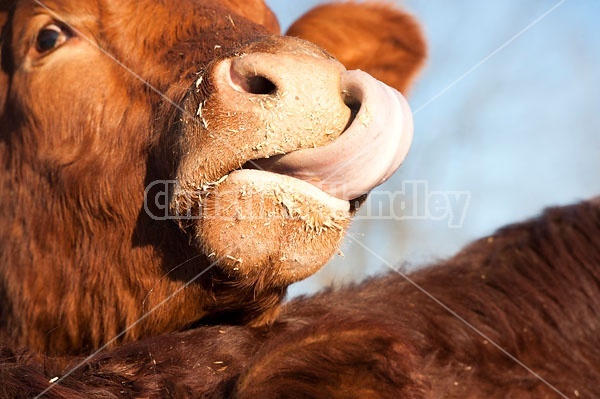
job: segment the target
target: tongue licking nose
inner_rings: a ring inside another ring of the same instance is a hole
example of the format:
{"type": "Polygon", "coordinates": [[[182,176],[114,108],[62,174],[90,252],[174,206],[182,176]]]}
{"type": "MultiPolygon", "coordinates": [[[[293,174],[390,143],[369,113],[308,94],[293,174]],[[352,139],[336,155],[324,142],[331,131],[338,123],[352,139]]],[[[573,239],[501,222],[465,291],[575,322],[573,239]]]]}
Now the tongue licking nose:
{"type": "Polygon", "coordinates": [[[332,142],[320,147],[296,150],[287,154],[253,161],[255,165],[264,170],[294,177],[307,182],[336,198],[350,200],[365,194],[388,179],[402,163],[408,152],[413,134],[413,125],[411,111],[404,97],[396,90],[384,84],[363,71],[347,71],[342,74],[341,86],[347,102],[360,104],[360,109],[351,124],[342,135],[332,142]]]}

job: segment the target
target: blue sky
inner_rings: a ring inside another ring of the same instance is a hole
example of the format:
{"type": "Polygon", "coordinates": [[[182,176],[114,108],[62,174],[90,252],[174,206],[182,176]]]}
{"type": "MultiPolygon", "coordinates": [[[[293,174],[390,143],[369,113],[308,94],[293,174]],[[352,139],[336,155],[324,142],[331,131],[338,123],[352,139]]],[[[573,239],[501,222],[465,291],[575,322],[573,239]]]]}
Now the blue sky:
{"type": "MultiPolygon", "coordinates": [[[[408,99],[415,114],[415,139],[409,156],[400,171],[380,189],[389,192],[401,191],[403,181],[426,181],[429,192],[451,193],[470,192],[470,199],[461,227],[448,226],[448,219],[370,220],[365,217],[355,222],[351,232],[354,238],[346,240],[342,248],[345,256],[336,258],[314,278],[293,287],[292,294],[314,291],[323,284],[342,283],[386,270],[386,264],[411,268],[452,254],[470,240],[489,234],[502,225],[534,216],[546,206],[564,204],[600,194],[600,30],[598,26],[600,2],[592,0],[572,0],[560,1],[530,0],[526,2],[515,0],[487,1],[405,0],[402,5],[422,23],[430,46],[428,64],[408,99]]],[[[320,1],[290,1],[268,0],[284,27],[320,1]]]]}

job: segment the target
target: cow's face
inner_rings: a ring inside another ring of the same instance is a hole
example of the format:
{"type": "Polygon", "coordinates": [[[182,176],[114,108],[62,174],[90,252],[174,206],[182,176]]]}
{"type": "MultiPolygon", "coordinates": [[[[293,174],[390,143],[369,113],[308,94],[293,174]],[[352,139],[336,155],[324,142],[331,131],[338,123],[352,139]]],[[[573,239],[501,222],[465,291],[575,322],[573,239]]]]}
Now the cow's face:
{"type": "MultiPolygon", "coordinates": [[[[19,296],[33,305],[21,313],[39,330],[77,314],[79,319],[64,328],[73,347],[76,340],[89,340],[94,347],[169,296],[178,296],[131,332],[130,337],[182,327],[205,316],[219,314],[260,323],[267,318],[265,310],[276,305],[289,284],[311,275],[334,254],[352,213],[369,190],[383,181],[397,168],[408,150],[412,127],[408,107],[400,94],[360,71],[348,71],[323,49],[298,39],[272,35],[278,31],[277,22],[262,1],[109,1],[29,0],[3,6],[0,22],[7,21],[3,35],[0,80],[0,159],[2,167],[0,215],[6,222],[0,233],[4,285],[17,281],[27,289],[0,287],[0,296],[15,304],[19,296]],[[99,317],[105,331],[83,337],[75,334],[99,317]],[[94,306],[121,307],[112,318],[97,315],[94,306]],[[42,298],[26,291],[50,286],[42,298]],[[77,309],[86,294],[91,304],[77,309]],[[57,310],[41,304],[64,303],[57,310]],[[76,289],[64,288],[64,280],[76,289]],[[18,269],[6,264],[23,264],[18,269]]],[[[10,318],[22,311],[16,305],[1,316],[12,329],[25,329],[10,318]]],[[[41,348],[52,344],[34,342],[41,348]]]]}

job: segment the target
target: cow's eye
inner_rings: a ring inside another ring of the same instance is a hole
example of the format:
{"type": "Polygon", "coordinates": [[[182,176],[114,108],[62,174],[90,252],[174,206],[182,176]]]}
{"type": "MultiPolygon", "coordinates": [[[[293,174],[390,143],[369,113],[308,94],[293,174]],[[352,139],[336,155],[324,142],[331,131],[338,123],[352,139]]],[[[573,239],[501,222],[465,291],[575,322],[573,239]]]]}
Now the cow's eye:
{"type": "Polygon", "coordinates": [[[68,38],[67,34],[64,29],[55,24],[50,24],[45,27],[39,31],[36,41],[36,50],[41,53],[47,52],[63,44],[68,38]]]}

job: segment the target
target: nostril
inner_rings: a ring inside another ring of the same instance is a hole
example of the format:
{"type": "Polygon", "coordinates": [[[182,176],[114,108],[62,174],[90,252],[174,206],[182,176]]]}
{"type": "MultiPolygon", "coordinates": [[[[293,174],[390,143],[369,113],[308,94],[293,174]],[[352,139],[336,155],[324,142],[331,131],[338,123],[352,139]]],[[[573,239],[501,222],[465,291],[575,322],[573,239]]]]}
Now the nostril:
{"type": "Polygon", "coordinates": [[[257,95],[268,95],[275,94],[277,90],[277,86],[268,78],[259,74],[251,69],[256,69],[254,65],[250,65],[250,67],[236,60],[237,61],[232,62],[229,73],[230,85],[237,91],[257,95]]]}
{"type": "Polygon", "coordinates": [[[355,98],[350,97],[347,93],[343,93],[343,96],[344,104],[350,109],[351,113],[349,117],[348,121],[344,129],[344,131],[348,129],[353,122],[361,107],[361,104],[359,100],[355,98]]]}
{"type": "Polygon", "coordinates": [[[273,94],[278,90],[275,84],[265,77],[261,76],[252,76],[246,78],[247,87],[247,92],[252,94],[265,95],[273,94]]]}

